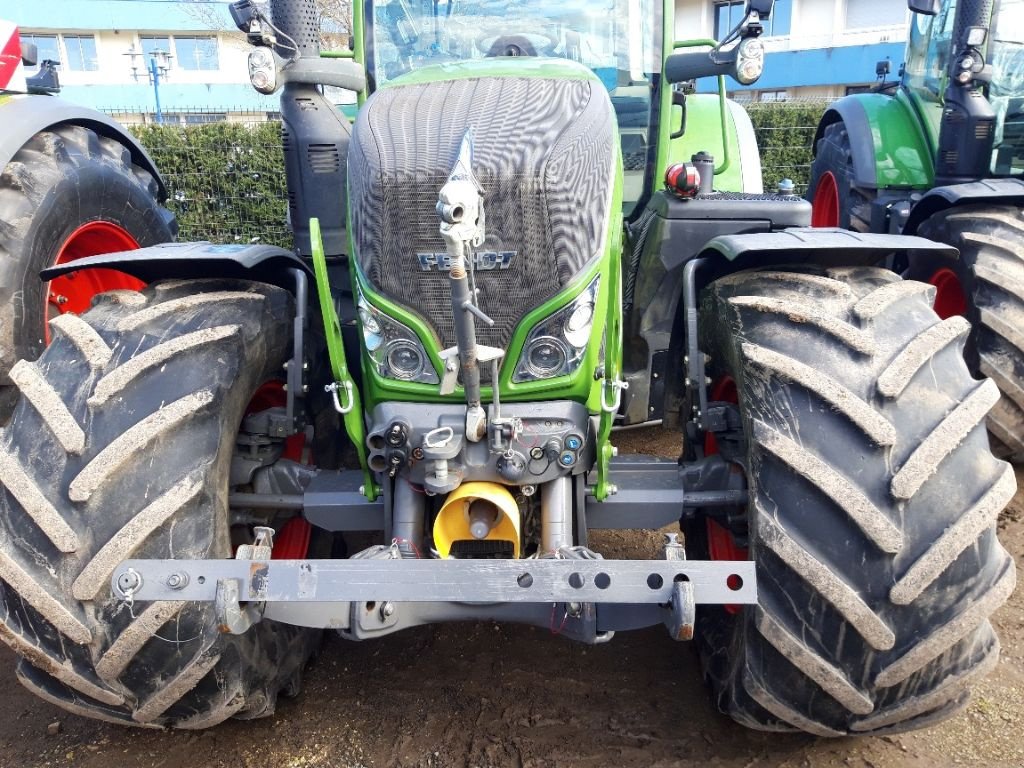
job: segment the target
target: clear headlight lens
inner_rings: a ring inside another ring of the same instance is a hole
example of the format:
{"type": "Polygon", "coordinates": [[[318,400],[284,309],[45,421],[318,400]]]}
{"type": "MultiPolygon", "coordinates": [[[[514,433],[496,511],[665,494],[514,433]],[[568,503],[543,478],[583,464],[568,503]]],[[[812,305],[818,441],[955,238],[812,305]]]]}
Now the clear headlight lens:
{"type": "Polygon", "coordinates": [[[367,302],[360,292],[358,296],[358,311],[364,344],[378,373],[388,378],[421,383],[438,384],[440,380],[419,339],[411,329],[379,311],[367,302]]]}
{"type": "Polygon", "coordinates": [[[738,59],[736,67],[735,79],[742,85],[751,85],[759,79],[764,70],[764,46],[760,41],[754,38],[749,38],[740,43],[738,51],[738,59]]]}
{"type": "Polygon", "coordinates": [[[575,300],[538,323],[530,330],[511,381],[518,383],[552,378],[572,374],[579,368],[590,340],[600,279],[597,275],[575,300]]]}
{"type": "Polygon", "coordinates": [[[388,368],[394,377],[404,380],[416,380],[424,372],[425,360],[419,345],[407,339],[397,339],[388,343],[385,359],[388,368]]]}

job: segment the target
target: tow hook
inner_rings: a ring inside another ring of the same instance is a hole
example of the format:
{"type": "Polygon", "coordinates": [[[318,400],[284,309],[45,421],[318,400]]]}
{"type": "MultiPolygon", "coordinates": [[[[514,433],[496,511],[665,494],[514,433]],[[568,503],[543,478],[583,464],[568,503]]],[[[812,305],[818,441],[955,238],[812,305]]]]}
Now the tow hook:
{"type": "MultiPolygon", "coordinates": [[[[215,616],[219,632],[238,635],[243,634],[252,626],[262,620],[266,602],[248,602],[243,606],[240,599],[241,591],[240,580],[235,578],[218,579],[214,605],[215,616]]],[[[267,567],[265,562],[272,557],[274,529],[258,525],[254,530],[255,538],[253,544],[239,546],[236,553],[236,560],[254,560],[249,572],[250,589],[248,594],[265,594],[266,588],[267,567]]]]}
{"type": "MultiPolygon", "coordinates": [[[[695,603],[693,584],[685,576],[681,578],[677,576],[673,583],[669,608],[669,612],[665,620],[665,624],[674,640],[687,641],[694,639],[695,603]]],[[[685,550],[676,533],[666,533],[663,551],[664,559],[677,561],[686,560],[685,550]]]]}

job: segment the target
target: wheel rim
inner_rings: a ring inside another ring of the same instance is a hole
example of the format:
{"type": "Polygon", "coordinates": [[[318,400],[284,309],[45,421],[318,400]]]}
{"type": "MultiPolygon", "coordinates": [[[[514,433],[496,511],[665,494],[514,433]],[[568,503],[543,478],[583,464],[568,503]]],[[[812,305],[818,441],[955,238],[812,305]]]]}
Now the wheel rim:
{"type": "Polygon", "coordinates": [[[819,179],[812,204],[812,226],[820,228],[831,228],[839,226],[839,213],[840,207],[839,190],[835,176],[832,172],[826,172],[819,179]]]}
{"type": "MultiPolygon", "coordinates": [[[[724,402],[738,405],[738,393],[735,381],[731,376],[726,375],[719,378],[713,383],[709,396],[710,400],[714,402],[724,402]]],[[[706,456],[716,455],[720,452],[714,433],[706,432],[704,436],[704,452],[706,456]]]]}
{"type": "MultiPolygon", "coordinates": [[[[271,558],[284,560],[303,559],[308,555],[312,531],[312,526],[304,517],[296,516],[285,523],[275,535],[271,558]]],[[[261,385],[251,399],[246,409],[246,416],[268,409],[287,406],[287,395],[282,382],[278,380],[270,380],[261,385]]],[[[305,459],[306,437],[302,431],[286,438],[283,452],[281,458],[301,463],[311,463],[305,459]]]]}
{"type": "MultiPolygon", "coordinates": [[[[88,269],[56,278],[49,283],[47,296],[44,306],[45,320],[67,313],[80,314],[88,309],[94,296],[100,293],[113,290],[140,290],[146,285],[142,281],[115,270],[105,269],[88,269]]],[[[138,249],[140,245],[130,233],[118,225],[104,221],[93,221],[79,227],[62,243],[53,266],[68,264],[82,258],[121,251],[138,249]]],[[[44,323],[46,343],[50,341],[48,324],[44,323]]]]}
{"type": "Polygon", "coordinates": [[[955,272],[948,267],[944,267],[933,274],[927,282],[936,288],[936,294],[933,308],[940,318],[945,319],[950,317],[967,315],[967,300],[961,281],[955,272]]]}
{"type": "MultiPolygon", "coordinates": [[[[749,553],[747,549],[739,547],[732,532],[711,518],[706,518],[705,522],[709,559],[716,561],[744,561],[749,559],[749,553]]],[[[730,376],[726,375],[719,378],[713,383],[709,396],[711,401],[738,404],[738,392],[735,380],[730,376]]],[[[704,438],[704,452],[706,456],[717,455],[719,451],[717,441],[713,433],[707,432],[704,438]]],[[[742,608],[735,604],[723,604],[723,609],[728,613],[736,615],[742,608]]]]}

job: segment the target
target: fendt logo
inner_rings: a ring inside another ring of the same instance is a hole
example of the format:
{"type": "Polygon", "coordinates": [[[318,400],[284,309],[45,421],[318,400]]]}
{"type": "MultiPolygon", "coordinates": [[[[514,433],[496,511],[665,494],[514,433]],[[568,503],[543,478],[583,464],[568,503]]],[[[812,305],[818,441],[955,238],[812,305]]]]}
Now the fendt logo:
{"type": "MultiPolygon", "coordinates": [[[[481,271],[488,271],[497,269],[504,270],[509,268],[513,260],[517,255],[517,251],[503,251],[499,252],[474,252],[472,256],[474,268],[481,271]]],[[[451,258],[447,252],[439,252],[435,253],[417,253],[416,256],[422,271],[448,271],[451,267],[451,258]]]]}

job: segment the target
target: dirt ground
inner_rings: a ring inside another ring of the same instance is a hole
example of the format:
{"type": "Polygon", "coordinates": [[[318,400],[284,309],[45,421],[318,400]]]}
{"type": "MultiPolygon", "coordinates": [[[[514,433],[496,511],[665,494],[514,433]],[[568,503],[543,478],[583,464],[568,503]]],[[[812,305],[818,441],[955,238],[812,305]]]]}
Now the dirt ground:
{"type": "MultiPolygon", "coordinates": [[[[972,702],[962,715],[930,729],[899,736],[832,740],[751,732],[717,713],[708,702],[693,649],[673,641],[662,628],[618,635],[611,643],[596,647],[579,646],[540,629],[484,624],[416,628],[372,643],[351,644],[331,635],[307,675],[307,684],[299,698],[280,701],[275,717],[249,722],[232,721],[205,733],[159,732],[126,729],[81,719],[35,698],[15,681],[13,653],[0,649],[0,686],[8,692],[0,701],[0,766],[52,766],[168,768],[344,768],[512,766],[518,768],[718,766],[722,768],[785,767],[941,768],[955,765],[995,767],[1024,766],[1024,597],[1020,588],[994,617],[1004,648],[998,670],[976,688],[972,702]]],[[[1001,520],[1001,538],[1024,572],[1024,493],[1019,493],[1001,520]]],[[[654,545],[655,538],[618,533],[593,536],[593,547],[623,557],[654,545]]],[[[624,433],[618,441],[651,453],[672,450],[672,439],[659,432],[624,433]]]]}

